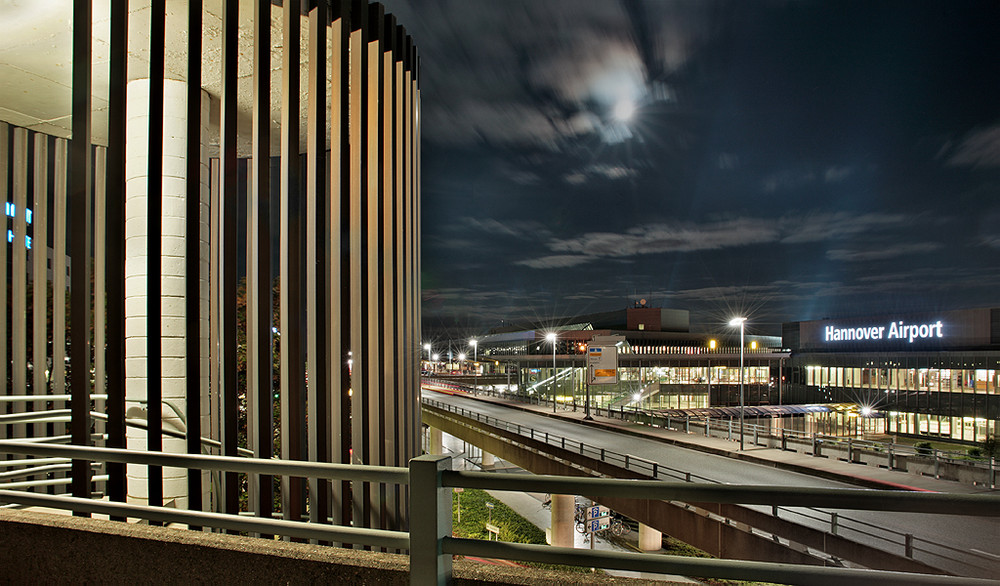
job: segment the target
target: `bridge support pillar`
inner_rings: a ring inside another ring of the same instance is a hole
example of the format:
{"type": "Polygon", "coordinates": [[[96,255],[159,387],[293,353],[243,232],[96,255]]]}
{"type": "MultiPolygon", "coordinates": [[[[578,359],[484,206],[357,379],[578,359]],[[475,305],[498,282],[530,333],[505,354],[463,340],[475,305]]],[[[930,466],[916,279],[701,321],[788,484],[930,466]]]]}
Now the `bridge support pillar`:
{"type": "Polygon", "coordinates": [[[441,429],[428,426],[428,431],[429,435],[428,440],[428,453],[432,455],[443,455],[443,433],[441,429]]]}
{"type": "Polygon", "coordinates": [[[489,468],[493,468],[495,465],[495,459],[494,455],[484,450],[481,452],[482,456],[481,465],[483,469],[489,468]]]}
{"type": "Polygon", "coordinates": [[[644,524],[639,523],[639,547],[641,551],[648,552],[657,551],[662,548],[662,533],[655,529],[644,524]]]}
{"type": "Polygon", "coordinates": [[[551,545],[559,547],[574,547],[575,503],[575,497],[572,495],[552,495],[551,504],[551,545]]]}

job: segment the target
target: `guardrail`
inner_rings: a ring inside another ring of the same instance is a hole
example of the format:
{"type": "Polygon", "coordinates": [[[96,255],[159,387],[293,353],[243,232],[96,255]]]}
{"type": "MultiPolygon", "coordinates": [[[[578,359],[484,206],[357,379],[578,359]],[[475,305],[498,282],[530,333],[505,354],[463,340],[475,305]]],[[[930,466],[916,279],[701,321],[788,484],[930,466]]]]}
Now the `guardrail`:
{"type": "MultiPolygon", "coordinates": [[[[776,430],[770,426],[744,422],[744,442],[754,446],[774,448],[819,457],[833,457],[852,463],[877,466],[892,470],[949,480],[996,489],[1000,465],[996,458],[972,459],[960,452],[870,440],[783,429],[776,430]]],[[[686,433],[699,433],[706,436],[739,441],[739,421],[731,418],[717,419],[706,418],[674,417],[661,411],[620,407],[614,409],[596,406],[591,408],[593,414],[686,433]]],[[[512,393],[500,393],[490,389],[479,389],[478,394],[533,404],[551,403],[550,399],[539,396],[528,396],[512,393]]],[[[471,388],[457,389],[471,393],[471,388]]]]}
{"type": "MultiPolygon", "coordinates": [[[[941,560],[962,563],[972,558],[990,566],[998,562],[989,556],[952,547],[908,533],[885,528],[838,512],[815,508],[790,508],[767,502],[771,505],[770,513],[774,516],[797,522],[804,520],[825,531],[845,537],[862,537],[875,542],[881,550],[934,564],[941,560]]],[[[546,431],[537,431],[532,427],[511,422],[436,400],[424,398],[424,403],[443,410],[510,433],[604,462],[653,479],[674,479],[689,483],[700,483],[697,490],[707,490],[706,485],[721,485],[719,481],[631,454],[622,453],[546,431]]],[[[893,495],[919,494],[892,490],[893,495]]],[[[776,487],[767,490],[781,490],[776,487]]]]}
{"type": "Polygon", "coordinates": [[[352,465],[124,450],[120,449],[49,445],[0,439],[0,453],[244,473],[410,485],[410,532],[382,530],[174,509],[0,489],[0,502],[59,508],[87,514],[97,513],[160,522],[343,543],[409,550],[411,584],[448,584],[452,577],[452,555],[473,555],[515,560],[721,578],[737,578],[799,584],[829,584],[833,583],[876,584],[990,584],[989,579],[732,560],[692,559],[676,556],[593,551],[568,548],[483,541],[452,537],[452,488],[472,488],[638,498],[801,506],[817,504],[854,509],[946,512],[953,514],[1000,516],[1000,497],[991,495],[949,495],[884,491],[732,486],[696,487],[683,483],[513,474],[507,475],[452,471],[450,456],[421,456],[410,461],[409,468],[352,465]]]}

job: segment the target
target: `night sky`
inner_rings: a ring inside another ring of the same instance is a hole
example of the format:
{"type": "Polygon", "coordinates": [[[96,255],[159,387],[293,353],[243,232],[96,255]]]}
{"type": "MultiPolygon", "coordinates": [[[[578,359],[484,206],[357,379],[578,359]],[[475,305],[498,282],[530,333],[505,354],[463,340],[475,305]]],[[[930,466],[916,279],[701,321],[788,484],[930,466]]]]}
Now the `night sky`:
{"type": "Polygon", "coordinates": [[[503,323],[621,309],[644,297],[652,305],[690,310],[695,329],[717,329],[735,314],[749,315],[748,332],[779,335],[781,321],[1000,305],[1000,3],[952,0],[891,2],[574,0],[382,0],[416,40],[422,60],[423,309],[425,329],[456,322],[474,334],[503,323]]]}

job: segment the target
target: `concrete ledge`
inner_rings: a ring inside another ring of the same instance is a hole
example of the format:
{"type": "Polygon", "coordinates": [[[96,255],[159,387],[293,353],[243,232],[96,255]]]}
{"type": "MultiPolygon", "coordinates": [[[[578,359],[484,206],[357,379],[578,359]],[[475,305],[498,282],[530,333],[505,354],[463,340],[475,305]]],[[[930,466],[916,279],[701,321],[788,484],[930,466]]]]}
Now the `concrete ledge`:
{"type": "MultiPolygon", "coordinates": [[[[282,584],[291,583],[408,585],[410,580],[408,556],[219,534],[0,508],[0,566],[3,570],[2,584],[71,583],[130,584],[141,583],[221,583],[282,584]]],[[[600,574],[563,572],[485,564],[459,559],[454,567],[455,585],[495,584],[517,586],[541,586],[571,584],[653,584],[647,580],[622,579],[600,574]]]]}

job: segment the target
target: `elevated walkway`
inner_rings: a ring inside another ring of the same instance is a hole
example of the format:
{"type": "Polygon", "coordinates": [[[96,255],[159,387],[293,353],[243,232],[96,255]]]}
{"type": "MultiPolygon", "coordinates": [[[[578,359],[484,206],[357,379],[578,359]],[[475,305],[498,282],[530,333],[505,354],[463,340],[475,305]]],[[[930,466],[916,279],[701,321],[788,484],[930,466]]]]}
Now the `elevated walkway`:
{"type": "Polygon", "coordinates": [[[704,452],[842,482],[868,488],[913,490],[960,494],[982,494],[996,492],[984,486],[974,486],[929,476],[916,475],[874,466],[861,466],[832,457],[814,456],[770,447],[749,445],[741,452],[736,441],[641,424],[616,418],[592,414],[593,421],[585,421],[582,407],[576,411],[561,409],[552,414],[550,406],[529,404],[481,395],[472,399],[575,423],[633,436],[645,438],[704,452]]]}

